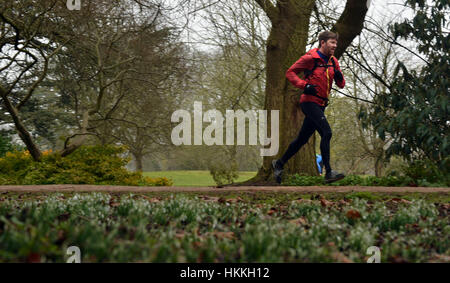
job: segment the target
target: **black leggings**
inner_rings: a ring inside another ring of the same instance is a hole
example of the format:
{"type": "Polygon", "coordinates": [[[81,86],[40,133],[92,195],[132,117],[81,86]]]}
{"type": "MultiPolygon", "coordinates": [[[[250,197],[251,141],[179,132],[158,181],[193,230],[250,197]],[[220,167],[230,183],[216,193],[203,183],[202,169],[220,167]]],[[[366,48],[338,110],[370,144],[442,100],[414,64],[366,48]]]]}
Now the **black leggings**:
{"type": "Polygon", "coordinates": [[[325,106],[321,106],[313,102],[305,102],[300,104],[302,110],[305,115],[305,118],[301,129],[296,139],[292,141],[288,148],[280,160],[283,166],[295,153],[297,153],[303,145],[307,143],[309,139],[316,130],[320,133],[321,139],[320,148],[325,169],[327,172],[331,172],[330,161],[330,141],[332,136],[332,132],[329,124],[324,114],[325,106]]]}

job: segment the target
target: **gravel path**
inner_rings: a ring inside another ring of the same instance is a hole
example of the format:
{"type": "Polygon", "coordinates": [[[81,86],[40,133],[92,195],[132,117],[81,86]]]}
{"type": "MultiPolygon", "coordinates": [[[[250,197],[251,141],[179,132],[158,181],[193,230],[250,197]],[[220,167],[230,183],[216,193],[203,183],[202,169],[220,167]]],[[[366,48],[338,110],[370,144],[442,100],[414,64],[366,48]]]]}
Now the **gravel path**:
{"type": "Polygon", "coordinates": [[[95,191],[102,192],[157,192],[161,191],[172,192],[188,192],[192,191],[199,192],[239,191],[269,191],[274,192],[278,191],[283,192],[349,192],[356,191],[396,193],[409,192],[432,193],[450,193],[450,187],[378,187],[356,186],[308,186],[304,187],[298,186],[246,186],[218,188],[213,186],[209,187],[146,187],[124,186],[107,186],[85,185],[21,185],[19,186],[0,186],[0,192],[91,192],[95,191]]]}

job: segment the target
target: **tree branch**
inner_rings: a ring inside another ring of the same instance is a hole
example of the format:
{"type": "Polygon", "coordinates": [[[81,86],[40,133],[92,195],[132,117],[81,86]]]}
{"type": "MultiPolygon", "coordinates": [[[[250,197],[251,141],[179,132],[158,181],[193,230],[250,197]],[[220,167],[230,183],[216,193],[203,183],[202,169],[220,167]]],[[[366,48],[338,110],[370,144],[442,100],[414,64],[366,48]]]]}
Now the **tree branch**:
{"type": "MultiPolygon", "coordinates": [[[[40,76],[39,77],[32,85],[29,89],[26,96],[25,97],[17,106],[17,110],[21,110],[19,109],[27,102],[34,92],[37,87],[44,79],[47,75],[48,70],[48,66],[50,58],[54,56],[63,46],[63,44],[62,44],[55,49],[52,53],[47,56],[45,56],[41,49],[39,51],[41,55],[44,59],[44,68],[40,76]]],[[[67,43],[68,39],[66,42],[67,43]]]]}
{"type": "Polygon", "coordinates": [[[272,23],[275,22],[278,18],[279,13],[278,12],[277,8],[269,1],[271,0],[255,0],[258,5],[262,8],[272,23]]]}
{"type": "Polygon", "coordinates": [[[374,102],[364,99],[349,95],[335,88],[332,88],[332,89],[345,96],[353,99],[362,101],[367,103],[374,104],[375,104],[374,102]]]}
{"type": "Polygon", "coordinates": [[[333,32],[337,32],[339,35],[338,46],[335,52],[335,57],[338,58],[344,54],[344,52],[351,43],[355,37],[359,35],[362,31],[365,18],[368,9],[367,5],[368,1],[366,0],[347,0],[345,8],[343,12],[338,20],[334,25],[332,29],[333,32]]]}
{"type": "Polygon", "coordinates": [[[355,62],[359,65],[365,70],[370,73],[373,77],[379,81],[389,89],[391,88],[389,84],[383,80],[380,76],[373,71],[371,70],[366,66],[360,62],[349,53],[345,51],[346,56],[348,56],[355,62]]]}

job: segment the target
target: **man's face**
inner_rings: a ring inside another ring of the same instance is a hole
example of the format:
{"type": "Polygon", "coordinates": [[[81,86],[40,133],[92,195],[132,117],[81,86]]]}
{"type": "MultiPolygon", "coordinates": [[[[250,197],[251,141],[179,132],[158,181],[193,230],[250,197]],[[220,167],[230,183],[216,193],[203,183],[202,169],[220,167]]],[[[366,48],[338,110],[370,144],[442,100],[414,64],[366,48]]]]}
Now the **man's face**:
{"type": "Polygon", "coordinates": [[[322,41],[322,47],[325,53],[325,54],[329,56],[334,55],[335,50],[337,47],[337,40],[335,39],[329,39],[326,41],[322,41]]]}

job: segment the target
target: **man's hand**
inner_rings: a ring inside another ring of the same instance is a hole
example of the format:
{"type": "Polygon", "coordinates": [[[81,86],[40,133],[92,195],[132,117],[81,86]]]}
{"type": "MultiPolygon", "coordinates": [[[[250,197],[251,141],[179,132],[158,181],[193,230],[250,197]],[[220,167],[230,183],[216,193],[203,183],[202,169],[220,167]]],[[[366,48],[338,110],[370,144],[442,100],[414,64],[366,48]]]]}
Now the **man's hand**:
{"type": "Polygon", "coordinates": [[[343,75],[341,71],[337,70],[336,70],[334,74],[334,79],[337,81],[342,81],[343,79],[343,75]]]}
{"type": "Polygon", "coordinates": [[[302,93],[309,94],[317,94],[317,90],[315,89],[316,85],[307,84],[305,88],[304,87],[304,92],[302,93]]]}

